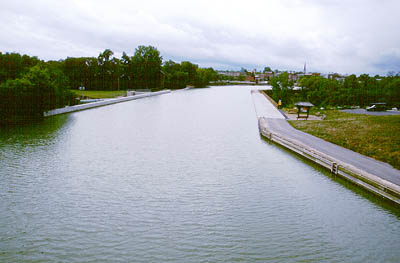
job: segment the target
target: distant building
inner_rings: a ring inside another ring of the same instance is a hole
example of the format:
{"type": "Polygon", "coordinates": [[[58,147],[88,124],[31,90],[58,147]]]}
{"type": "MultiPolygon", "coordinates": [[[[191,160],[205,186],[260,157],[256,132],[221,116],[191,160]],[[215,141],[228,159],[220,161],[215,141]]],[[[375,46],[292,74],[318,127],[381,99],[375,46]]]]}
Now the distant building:
{"type": "Polygon", "coordinates": [[[301,76],[296,73],[289,73],[288,76],[289,80],[291,80],[295,82],[297,82],[299,79],[300,77],[301,76]]]}
{"type": "Polygon", "coordinates": [[[256,74],[255,76],[255,80],[258,81],[262,81],[266,79],[266,78],[264,73],[260,73],[262,74],[256,74]]]}
{"type": "Polygon", "coordinates": [[[264,79],[266,80],[270,80],[273,76],[274,78],[274,73],[272,72],[265,72],[264,75],[264,79]]]}
{"type": "Polygon", "coordinates": [[[233,71],[217,71],[217,74],[222,75],[234,77],[238,77],[242,74],[244,73],[233,71]]]}
{"type": "Polygon", "coordinates": [[[345,77],[346,76],[343,76],[337,73],[330,73],[327,78],[330,79],[334,79],[340,81],[344,81],[345,77]]]}
{"type": "Polygon", "coordinates": [[[255,77],[254,77],[250,75],[246,75],[245,80],[248,81],[255,81],[255,77]]]}

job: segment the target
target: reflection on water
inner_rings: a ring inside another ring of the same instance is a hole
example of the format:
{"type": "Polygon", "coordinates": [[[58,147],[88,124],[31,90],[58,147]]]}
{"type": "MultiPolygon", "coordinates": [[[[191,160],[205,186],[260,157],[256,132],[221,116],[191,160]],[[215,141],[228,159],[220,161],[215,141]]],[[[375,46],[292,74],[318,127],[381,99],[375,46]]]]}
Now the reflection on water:
{"type": "Polygon", "coordinates": [[[20,143],[25,144],[30,144],[35,145],[43,143],[48,143],[48,141],[53,139],[57,136],[64,124],[68,122],[71,119],[69,115],[60,115],[52,118],[48,118],[36,121],[32,123],[28,124],[10,125],[6,125],[0,126],[0,145],[4,145],[8,144],[13,146],[20,143]]]}
{"type": "Polygon", "coordinates": [[[305,161],[260,138],[249,88],[237,86],[187,90],[46,119],[42,123],[0,130],[0,262],[7,262],[209,262],[256,261],[289,262],[299,261],[314,262],[396,262],[400,260],[399,212],[363,192],[352,191],[353,186],[331,176],[305,161]]]}
{"type": "Polygon", "coordinates": [[[386,212],[390,213],[396,216],[400,219],[400,208],[392,202],[381,197],[356,185],[352,182],[347,180],[340,176],[333,174],[326,169],[320,166],[308,159],[291,151],[284,147],[274,143],[268,140],[260,135],[260,137],[263,141],[269,145],[275,146],[288,154],[293,156],[296,158],[302,160],[306,164],[321,172],[322,173],[333,181],[343,186],[352,191],[356,194],[372,202],[378,206],[386,210],[386,212]]]}

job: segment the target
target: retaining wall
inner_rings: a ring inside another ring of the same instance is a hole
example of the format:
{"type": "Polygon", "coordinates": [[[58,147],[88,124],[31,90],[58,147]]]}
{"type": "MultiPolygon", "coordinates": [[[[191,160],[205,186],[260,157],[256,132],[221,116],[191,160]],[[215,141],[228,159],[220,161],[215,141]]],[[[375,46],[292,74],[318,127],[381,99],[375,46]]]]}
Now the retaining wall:
{"type": "Polygon", "coordinates": [[[259,92],[262,93],[277,109],[278,107],[278,105],[267,93],[262,90],[262,91],[259,92]]]}
{"type": "Polygon", "coordinates": [[[132,96],[118,98],[112,99],[108,99],[96,102],[84,104],[77,105],[51,110],[43,113],[44,117],[47,117],[62,114],[74,112],[89,109],[98,107],[105,106],[118,103],[137,99],[154,96],[168,93],[172,92],[169,90],[165,90],[161,91],[148,93],[144,93],[132,96]]]}
{"type": "Polygon", "coordinates": [[[283,136],[272,131],[268,127],[268,121],[264,118],[259,118],[259,129],[262,136],[312,161],[330,170],[333,174],[338,175],[380,196],[392,201],[400,206],[400,186],[392,183],[374,175],[353,166],[314,149],[294,139],[283,136]]]}

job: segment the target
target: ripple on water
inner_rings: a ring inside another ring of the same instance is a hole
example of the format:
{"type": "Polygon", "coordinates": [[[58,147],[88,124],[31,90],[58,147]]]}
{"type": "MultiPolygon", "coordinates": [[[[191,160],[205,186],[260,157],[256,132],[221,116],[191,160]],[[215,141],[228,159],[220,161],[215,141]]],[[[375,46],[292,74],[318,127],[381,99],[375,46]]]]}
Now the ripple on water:
{"type": "Polygon", "coordinates": [[[352,187],[328,176],[320,170],[260,138],[258,134],[257,123],[248,87],[224,87],[184,91],[48,119],[43,124],[0,133],[0,255],[0,261],[9,262],[250,262],[258,261],[281,262],[327,262],[400,261],[399,214],[397,210],[389,209],[352,190],[352,187]]]}

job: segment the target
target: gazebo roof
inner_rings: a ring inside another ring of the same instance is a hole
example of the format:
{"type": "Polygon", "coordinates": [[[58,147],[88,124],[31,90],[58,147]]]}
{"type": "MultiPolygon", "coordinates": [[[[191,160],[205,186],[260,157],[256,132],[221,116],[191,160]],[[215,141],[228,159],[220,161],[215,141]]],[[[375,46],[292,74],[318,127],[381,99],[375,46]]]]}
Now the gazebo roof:
{"type": "Polygon", "coordinates": [[[314,105],[312,103],[308,102],[298,102],[294,105],[296,106],[303,107],[313,107],[314,105]]]}

